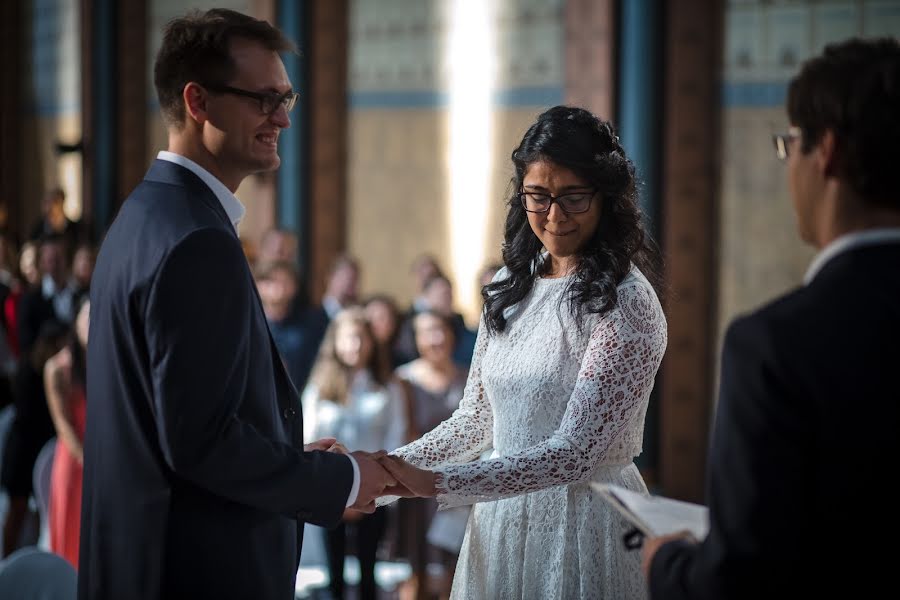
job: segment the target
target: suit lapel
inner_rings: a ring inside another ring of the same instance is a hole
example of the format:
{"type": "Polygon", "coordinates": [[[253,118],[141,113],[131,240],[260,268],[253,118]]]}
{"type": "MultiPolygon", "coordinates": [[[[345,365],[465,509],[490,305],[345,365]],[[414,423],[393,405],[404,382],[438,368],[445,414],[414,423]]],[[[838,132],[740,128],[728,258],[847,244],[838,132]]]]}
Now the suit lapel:
{"type": "Polygon", "coordinates": [[[238,237],[235,229],[225,210],[213,191],[195,174],[188,169],[177,164],[164,160],[156,159],[151,165],[144,179],[150,182],[162,183],[187,188],[192,192],[191,196],[215,213],[224,226],[233,236],[238,237]]]}

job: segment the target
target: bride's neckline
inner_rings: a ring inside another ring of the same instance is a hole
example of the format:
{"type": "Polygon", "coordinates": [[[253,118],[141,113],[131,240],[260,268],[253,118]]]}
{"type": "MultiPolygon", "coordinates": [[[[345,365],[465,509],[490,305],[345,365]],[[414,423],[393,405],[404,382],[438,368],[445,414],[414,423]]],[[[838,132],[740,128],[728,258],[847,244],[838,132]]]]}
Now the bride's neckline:
{"type": "Polygon", "coordinates": [[[569,280],[575,276],[575,272],[574,271],[567,274],[561,276],[553,277],[540,276],[536,277],[536,281],[541,282],[553,283],[556,282],[564,282],[569,280]]]}

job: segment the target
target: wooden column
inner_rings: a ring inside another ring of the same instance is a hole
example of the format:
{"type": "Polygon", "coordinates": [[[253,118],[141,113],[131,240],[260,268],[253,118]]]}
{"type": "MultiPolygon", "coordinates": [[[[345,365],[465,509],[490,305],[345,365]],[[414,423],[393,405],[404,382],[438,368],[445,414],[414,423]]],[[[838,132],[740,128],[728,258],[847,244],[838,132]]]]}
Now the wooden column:
{"type": "Polygon", "coordinates": [[[148,13],[147,0],[131,0],[118,6],[118,49],[119,58],[117,66],[118,89],[116,142],[118,159],[117,191],[112,216],[126,197],[142,179],[148,167],[147,146],[147,41],[148,13]]]}
{"type": "Polygon", "coordinates": [[[615,44],[615,19],[614,2],[610,0],[568,0],[565,4],[565,104],[583,107],[604,119],[611,119],[614,114],[614,89],[615,69],[613,59],[615,44]]]}
{"type": "Polygon", "coordinates": [[[147,1],[143,0],[115,4],[109,0],[81,0],[82,54],[82,82],[83,194],[84,218],[93,225],[98,240],[114,218],[120,204],[142,178],[147,166],[146,100],[146,57],[147,1]]]}
{"type": "Polygon", "coordinates": [[[309,88],[300,92],[309,96],[309,189],[309,288],[312,301],[317,303],[324,293],[326,276],[335,257],[346,249],[347,200],[346,196],[347,146],[347,84],[349,25],[349,6],[347,0],[312,0],[309,36],[309,47],[302,49],[309,71],[309,88]]]}
{"type": "Polygon", "coordinates": [[[665,494],[696,501],[703,499],[708,434],[713,403],[713,377],[716,358],[714,343],[715,303],[714,257],[717,226],[720,91],[723,20],[723,3],[719,0],[682,0],[676,10],[670,10],[665,23],[666,32],[665,155],[663,167],[663,247],[670,290],[666,308],[669,327],[669,345],[663,365],[661,404],[661,484],[665,494]]]}
{"type": "Polygon", "coordinates": [[[23,189],[21,178],[23,155],[22,150],[23,144],[22,111],[23,87],[24,37],[25,26],[22,2],[1,2],[0,7],[0,89],[5,90],[0,96],[0,187],[0,230],[7,230],[15,237],[21,237],[28,232],[21,231],[20,216],[20,205],[24,201],[22,197],[23,189]]]}

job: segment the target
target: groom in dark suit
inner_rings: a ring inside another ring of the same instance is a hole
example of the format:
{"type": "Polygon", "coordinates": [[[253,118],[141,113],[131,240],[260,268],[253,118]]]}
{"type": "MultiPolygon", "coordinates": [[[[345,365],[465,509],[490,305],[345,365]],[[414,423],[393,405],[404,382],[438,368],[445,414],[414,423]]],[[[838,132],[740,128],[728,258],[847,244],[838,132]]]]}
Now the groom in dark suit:
{"type": "Polygon", "coordinates": [[[823,55],[808,61],[789,87],[787,106],[791,129],[774,140],[780,157],[787,160],[789,182],[801,238],[821,250],[808,270],[803,286],[731,325],[725,338],[718,409],[710,455],[708,490],[711,532],[700,545],[673,535],[644,542],[644,566],[652,599],[876,598],[896,588],[897,553],[889,550],[900,533],[895,496],[884,493],[900,462],[900,173],[896,151],[900,138],[900,46],[895,38],[869,41],[854,40],[827,47],[823,55]]]}
{"type": "Polygon", "coordinates": [[[278,168],[277,141],[296,99],[278,52],[294,50],[292,44],[267,23],[228,10],[210,10],[169,22],[155,65],[155,84],[169,136],[169,150],[159,154],[143,181],[125,201],[100,250],[92,285],[91,328],[88,355],[88,403],[78,597],[83,599],[196,598],[293,598],[304,521],[330,527],[338,523],[346,507],[372,513],[374,499],[394,482],[371,455],[325,453],[329,440],[303,447],[299,397],[278,358],[236,229],[245,209],[233,194],[246,175],[278,168]]]}

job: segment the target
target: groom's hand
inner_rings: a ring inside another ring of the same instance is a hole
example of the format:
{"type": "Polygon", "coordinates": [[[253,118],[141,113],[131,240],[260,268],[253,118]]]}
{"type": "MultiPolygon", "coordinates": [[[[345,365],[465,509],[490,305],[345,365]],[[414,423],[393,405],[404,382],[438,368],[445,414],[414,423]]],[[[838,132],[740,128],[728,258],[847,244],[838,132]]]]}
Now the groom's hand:
{"type": "Polygon", "coordinates": [[[319,451],[326,451],[333,447],[337,444],[336,438],[331,437],[327,438],[323,438],[311,443],[304,445],[304,452],[319,451]]]}
{"type": "Polygon", "coordinates": [[[360,479],[359,492],[355,503],[349,508],[366,513],[373,513],[375,509],[375,499],[384,494],[386,489],[396,485],[397,483],[394,477],[378,462],[378,458],[383,456],[384,452],[372,454],[361,451],[351,452],[359,467],[360,479]]]}
{"type": "Polygon", "coordinates": [[[429,470],[417,468],[399,457],[388,455],[380,457],[379,462],[397,481],[396,485],[386,490],[386,494],[408,497],[432,497],[437,494],[435,473],[429,470]]]}

